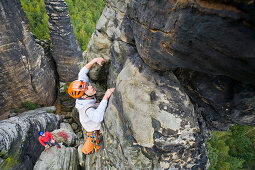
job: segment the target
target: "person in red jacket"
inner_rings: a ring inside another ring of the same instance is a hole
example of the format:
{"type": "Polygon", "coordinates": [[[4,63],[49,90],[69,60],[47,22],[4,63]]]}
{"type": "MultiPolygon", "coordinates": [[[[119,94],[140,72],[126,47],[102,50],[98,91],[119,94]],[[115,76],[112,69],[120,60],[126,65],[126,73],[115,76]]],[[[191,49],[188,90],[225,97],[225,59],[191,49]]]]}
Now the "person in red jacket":
{"type": "Polygon", "coordinates": [[[61,147],[53,138],[53,135],[49,132],[43,132],[41,131],[37,134],[39,134],[39,138],[38,138],[40,143],[46,148],[53,146],[55,146],[55,144],[58,148],[62,148],[61,147]]]}

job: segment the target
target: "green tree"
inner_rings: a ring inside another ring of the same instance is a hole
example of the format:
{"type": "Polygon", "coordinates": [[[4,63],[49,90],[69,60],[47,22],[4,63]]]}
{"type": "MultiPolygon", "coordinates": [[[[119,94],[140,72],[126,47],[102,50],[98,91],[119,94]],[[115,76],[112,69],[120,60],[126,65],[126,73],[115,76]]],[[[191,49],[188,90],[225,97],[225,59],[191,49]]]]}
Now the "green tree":
{"type": "MultiPolygon", "coordinates": [[[[75,36],[81,47],[84,52],[87,47],[90,38],[95,29],[98,20],[105,5],[105,0],[65,0],[68,6],[68,10],[71,18],[71,23],[72,23],[75,36]]],[[[21,4],[27,16],[29,23],[30,30],[34,35],[40,39],[50,40],[48,25],[48,18],[45,7],[44,0],[21,0],[21,4]]]]}
{"type": "Polygon", "coordinates": [[[231,127],[227,132],[213,131],[210,139],[207,144],[209,151],[209,158],[211,165],[209,169],[211,170],[226,169],[234,170],[241,169],[249,169],[251,170],[255,168],[255,143],[254,145],[255,137],[254,133],[255,131],[255,127],[243,126],[236,126],[231,127]]]}
{"type": "Polygon", "coordinates": [[[103,0],[65,0],[68,6],[68,9],[71,19],[75,36],[81,47],[83,51],[85,51],[87,47],[90,38],[95,29],[97,21],[101,15],[102,12],[105,5],[105,1],[103,0]]]}
{"type": "Polygon", "coordinates": [[[29,21],[29,26],[30,30],[37,38],[45,40],[50,40],[50,37],[48,27],[48,18],[49,18],[46,12],[44,1],[45,0],[21,0],[21,4],[25,13],[26,13],[27,17],[29,21]]]}

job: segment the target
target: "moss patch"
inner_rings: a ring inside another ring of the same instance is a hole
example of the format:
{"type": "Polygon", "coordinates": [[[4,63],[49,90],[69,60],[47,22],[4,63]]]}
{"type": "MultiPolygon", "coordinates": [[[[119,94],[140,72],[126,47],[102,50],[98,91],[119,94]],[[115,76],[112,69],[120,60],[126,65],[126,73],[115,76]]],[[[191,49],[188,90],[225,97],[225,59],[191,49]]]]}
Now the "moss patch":
{"type": "MultiPolygon", "coordinates": [[[[3,170],[8,170],[19,164],[19,160],[18,162],[19,156],[20,155],[18,152],[17,154],[11,155],[6,156],[6,158],[2,158],[5,160],[0,164],[0,169],[3,170]]],[[[3,154],[4,155],[7,153],[5,152],[3,153],[2,151],[0,154],[1,158],[3,154]]]]}

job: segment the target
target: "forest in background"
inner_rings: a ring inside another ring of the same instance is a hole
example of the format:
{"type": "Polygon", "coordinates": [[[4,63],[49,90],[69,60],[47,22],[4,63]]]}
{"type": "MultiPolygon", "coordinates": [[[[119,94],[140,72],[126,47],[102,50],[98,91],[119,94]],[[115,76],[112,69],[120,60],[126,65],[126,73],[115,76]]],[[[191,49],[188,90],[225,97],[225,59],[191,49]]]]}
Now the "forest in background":
{"type": "MultiPolygon", "coordinates": [[[[64,0],[67,4],[69,13],[73,27],[74,34],[82,49],[82,51],[85,51],[87,47],[90,38],[95,29],[98,20],[102,12],[105,5],[105,0],[64,0]]],[[[29,21],[29,26],[30,30],[38,39],[42,40],[46,40],[50,41],[50,38],[48,26],[48,18],[45,7],[44,0],[21,0],[21,4],[26,14],[29,21]]]]}
{"type": "MultiPolygon", "coordinates": [[[[224,132],[216,131],[212,132],[211,138],[207,144],[209,150],[210,170],[233,170],[240,169],[255,170],[255,127],[243,126],[235,125],[228,130],[224,132]]],[[[76,39],[77,39],[83,51],[85,51],[87,47],[90,38],[95,29],[96,24],[102,12],[105,5],[105,0],[65,0],[67,4],[76,39]]],[[[29,21],[30,31],[37,37],[42,40],[46,40],[50,41],[50,37],[48,27],[48,18],[45,7],[44,0],[21,0],[21,3],[29,21]]]]}
{"type": "Polygon", "coordinates": [[[255,127],[236,125],[231,127],[228,131],[213,131],[210,139],[207,144],[209,150],[209,154],[210,166],[209,170],[237,170],[241,169],[250,170],[255,170],[255,127]]]}

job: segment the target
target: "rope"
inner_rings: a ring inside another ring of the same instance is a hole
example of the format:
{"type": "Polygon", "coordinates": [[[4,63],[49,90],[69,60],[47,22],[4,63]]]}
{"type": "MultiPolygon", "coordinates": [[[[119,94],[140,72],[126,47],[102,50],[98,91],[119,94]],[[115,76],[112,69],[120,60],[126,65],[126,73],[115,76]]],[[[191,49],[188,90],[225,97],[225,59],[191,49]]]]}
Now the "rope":
{"type": "MultiPolygon", "coordinates": [[[[66,149],[70,149],[75,148],[82,144],[84,141],[85,143],[85,138],[83,141],[76,145],[77,146],[65,148],[66,149]]],[[[46,151],[52,147],[54,146],[49,146],[51,147],[49,147],[43,150],[45,151],[42,152],[46,151]]],[[[55,146],[57,145],[53,145],[55,146]]]]}
{"type": "MultiPolygon", "coordinates": [[[[91,135],[93,146],[94,150],[95,148],[95,153],[97,151],[96,147],[99,143],[99,135],[102,133],[98,131],[93,131],[91,135]],[[94,139],[97,138],[96,140],[94,139]]],[[[83,143],[85,142],[85,138],[84,140],[75,146],[74,147],[64,148],[67,149],[72,149],[77,147],[83,143]]],[[[89,137],[89,133],[85,131],[85,135],[88,137],[89,137]]],[[[46,151],[52,147],[51,145],[49,148],[44,149],[44,151],[42,152],[46,151]]]]}

